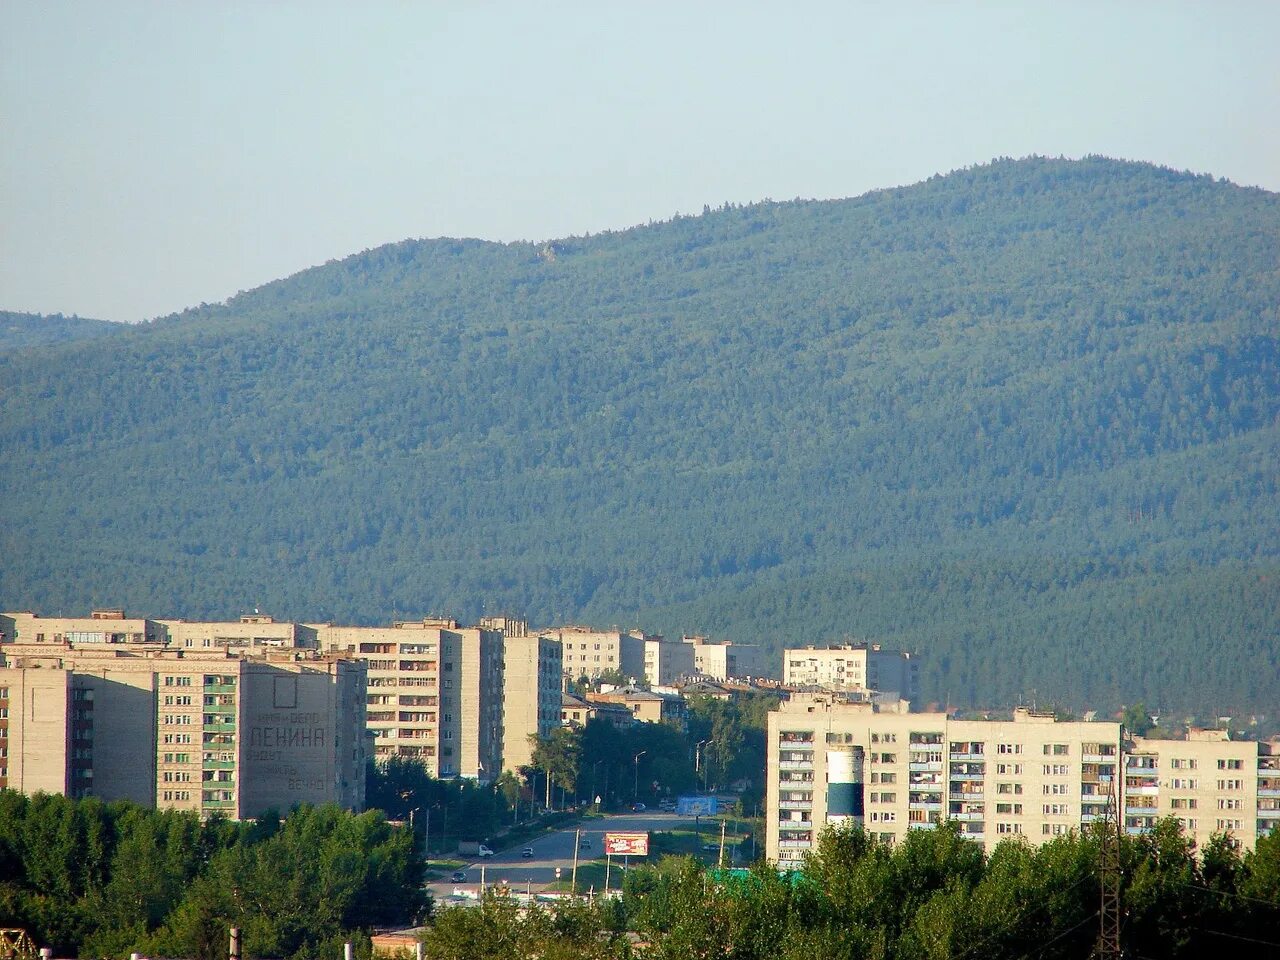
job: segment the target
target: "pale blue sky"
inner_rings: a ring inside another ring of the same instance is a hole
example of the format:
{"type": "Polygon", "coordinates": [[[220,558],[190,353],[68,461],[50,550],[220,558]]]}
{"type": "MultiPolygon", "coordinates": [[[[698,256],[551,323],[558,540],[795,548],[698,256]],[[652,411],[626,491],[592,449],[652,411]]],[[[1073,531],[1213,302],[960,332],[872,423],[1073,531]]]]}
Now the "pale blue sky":
{"type": "Polygon", "coordinates": [[[1003,156],[1101,154],[1152,161],[1280,191],[1280,3],[718,3],[161,3],[1,1],[0,16],[0,308],[137,320],[216,300],[317,263],[405,237],[455,236],[536,240],[627,226],[730,201],[848,196],[1003,156]]]}

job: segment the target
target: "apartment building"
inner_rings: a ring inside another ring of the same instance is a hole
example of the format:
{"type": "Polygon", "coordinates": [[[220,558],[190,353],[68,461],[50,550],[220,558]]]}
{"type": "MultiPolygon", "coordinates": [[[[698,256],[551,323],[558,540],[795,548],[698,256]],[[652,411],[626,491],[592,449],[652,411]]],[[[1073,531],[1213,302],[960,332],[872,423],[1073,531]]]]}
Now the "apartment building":
{"type": "Polygon", "coordinates": [[[4,783],[22,791],[43,790],[196,812],[203,816],[254,817],[269,809],[285,810],[298,803],[336,803],[350,809],[363,809],[365,749],[363,706],[363,663],[301,651],[244,657],[221,651],[155,650],[142,643],[108,647],[95,643],[73,648],[66,639],[59,643],[6,644],[0,686],[21,708],[5,732],[12,761],[4,783]]]}
{"type": "Polygon", "coordinates": [[[759,676],[765,673],[763,652],[756,646],[735,644],[730,641],[713,641],[704,636],[687,635],[682,638],[682,642],[691,648],[694,661],[694,674],[720,681],[759,676]]]}
{"type": "Polygon", "coordinates": [[[1128,833],[1141,833],[1151,829],[1159,818],[1175,817],[1186,833],[1202,846],[1215,834],[1230,833],[1242,846],[1252,847],[1257,838],[1280,826],[1280,742],[1231,741],[1226,730],[1192,730],[1185,739],[1163,740],[1136,738],[1126,748],[1124,767],[1124,825],[1128,833]]]}
{"type": "Polygon", "coordinates": [[[563,668],[560,643],[552,638],[527,634],[527,624],[506,622],[501,625],[504,637],[502,745],[502,768],[513,772],[532,765],[533,748],[529,739],[532,734],[545,739],[561,723],[562,709],[563,668]],[[518,634],[506,634],[506,629],[523,630],[518,634]]]}
{"type": "Polygon", "coordinates": [[[919,698],[919,658],[909,652],[885,650],[878,644],[858,644],[824,648],[806,647],[785,649],[783,656],[783,682],[791,688],[816,688],[835,691],[874,691],[893,694],[903,699],[914,701],[919,698]]]}
{"type": "Polygon", "coordinates": [[[562,696],[561,725],[584,727],[592,720],[599,720],[610,723],[618,730],[628,730],[635,724],[635,717],[631,709],[621,704],[592,702],[565,692],[562,696]]]}
{"type": "Polygon", "coordinates": [[[460,626],[455,619],[426,618],[416,621],[398,621],[389,627],[356,627],[314,624],[320,650],[346,653],[367,662],[367,721],[377,757],[402,756],[420,760],[431,775],[443,778],[458,776],[486,780],[496,779],[501,767],[503,688],[503,633],[493,629],[460,626]]]}
{"type": "Polygon", "coordinates": [[[638,677],[633,670],[627,674],[646,681],[652,686],[666,685],[694,676],[696,672],[693,647],[683,642],[670,642],[661,637],[653,636],[637,637],[633,635],[623,637],[624,660],[630,663],[633,659],[628,648],[635,646],[642,660],[642,664],[638,677]]]}
{"type": "Polygon", "coordinates": [[[626,708],[632,715],[634,722],[657,723],[664,722],[683,727],[686,722],[686,704],[684,698],[677,693],[664,693],[656,691],[647,691],[629,687],[587,694],[586,700],[597,708],[612,706],[626,708]]]}
{"type": "Polygon", "coordinates": [[[1120,727],[1112,722],[1058,722],[1050,715],[1018,710],[1011,721],[959,721],[940,713],[909,713],[903,701],[896,710],[865,702],[851,703],[837,695],[798,694],[770,715],[768,736],[767,855],[782,864],[800,861],[826,825],[853,817],[884,841],[900,841],[908,829],[932,827],[947,819],[958,821],[963,834],[989,848],[1005,837],[1021,836],[1036,844],[1105,815],[1108,782],[1115,777],[1119,761],[1120,727]]]}
{"type": "Polygon", "coordinates": [[[604,672],[621,671],[623,675],[638,678],[643,676],[643,647],[638,641],[644,639],[618,630],[595,630],[585,626],[568,625],[541,631],[542,635],[560,642],[562,650],[562,668],[565,679],[576,680],[581,678],[596,679],[604,672]],[[624,663],[624,640],[626,645],[626,659],[624,663]]]}

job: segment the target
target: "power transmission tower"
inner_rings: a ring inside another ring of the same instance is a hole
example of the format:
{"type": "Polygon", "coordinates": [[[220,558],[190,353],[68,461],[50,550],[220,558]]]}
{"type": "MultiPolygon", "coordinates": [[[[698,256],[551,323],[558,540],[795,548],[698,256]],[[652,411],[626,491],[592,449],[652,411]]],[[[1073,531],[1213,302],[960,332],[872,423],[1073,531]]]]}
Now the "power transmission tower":
{"type": "Polygon", "coordinates": [[[1122,873],[1120,857],[1120,821],[1117,808],[1116,779],[1114,774],[1108,781],[1106,806],[1099,837],[1099,858],[1100,904],[1098,937],[1092,956],[1098,960],[1120,960],[1123,956],[1121,945],[1121,889],[1122,873]]]}

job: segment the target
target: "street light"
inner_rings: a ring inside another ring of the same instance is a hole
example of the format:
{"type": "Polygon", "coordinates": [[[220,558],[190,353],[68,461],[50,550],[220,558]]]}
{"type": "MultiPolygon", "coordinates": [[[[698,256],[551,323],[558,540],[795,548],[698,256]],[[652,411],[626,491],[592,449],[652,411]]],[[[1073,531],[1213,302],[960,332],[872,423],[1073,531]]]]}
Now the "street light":
{"type": "Polygon", "coordinates": [[[635,780],[633,788],[633,803],[638,799],[638,762],[640,757],[647,754],[647,750],[642,750],[633,757],[633,762],[635,769],[635,780]]]}

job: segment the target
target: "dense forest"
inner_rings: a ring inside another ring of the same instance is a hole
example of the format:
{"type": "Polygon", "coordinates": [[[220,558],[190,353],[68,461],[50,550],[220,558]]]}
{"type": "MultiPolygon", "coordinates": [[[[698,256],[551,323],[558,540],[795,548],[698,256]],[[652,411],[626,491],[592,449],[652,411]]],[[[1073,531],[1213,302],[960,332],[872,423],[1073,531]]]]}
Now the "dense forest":
{"type": "MultiPolygon", "coordinates": [[[[0,927],[22,927],[61,956],[124,958],[132,952],[212,960],[225,956],[227,928],[241,928],[245,956],[303,959],[340,956],[345,939],[366,959],[373,929],[425,921],[424,950],[427,960],[508,960],[530,956],[558,960],[1015,960],[1083,957],[1097,938],[1100,899],[1099,832],[1073,833],[1034,849],[1022,837],[1003,841],[988,857],[951,824],[910,832],[902,844],[886,847],[858,828],[828,829],[802,870],[785,876],[763,861],[747,872],[706,871],[692,858],[670,857],[626,871],[623,899],[522,910],[508,897],[490,894],[478,908],[434,908],[420,888],[421,868],[409,830],[386,823],[380,814],[304,808],[248,825],[88,800],[0,791],[0,927]]],[[[1123,955],[1153,959],[1280,955],[1280,834],[1259,838],[1256,849],[1242,854],[1226,836],[1197,851],[1170,817],[1148,835],[1116,838],[1123,955]]]]}
{"type": "Polygon", "coordinates": [[[409,831],[390,826],[377,811],[356,815],[333,808],[300,808],[250,824],[217,819],[201,822],[198,814],[144,809],[125,802],[109,803],[39,794],[31,797],[0,789],[0,927],[24,928],[39,944],[53,946],[56,956],[125,957],[132,953],[213,960],[226,956],[228,927],[240,926],[246,957],[335,957],[353,934],[414,921],[430,907],[421,887],[422,866],[409,831]]]}
{"type": "Polygon", "coordinates": [[[94,339],[128,329],[121,324],[75,316],[67,317],[60,314],[44,315],[0,311],[0,355],[18,351],[28,348],[94,339]]]}
{"type": "Polygon", "coordinates": [[[90,343],[71,341],[0,357],[0,606],[69,612],[112,601],[155,616],[233,616],[254,605],[283,617],[381,623],[399,614],[521,612],[540,625],[572,619],[781,644],[874,637],[925,653],[925,695],[967,706],[1009,703],[1025,695],[1103,709],[1140,699],[1157,708],[1243,713],[1280,701],[1280,269],[1280,197],[1138,162],[1006,159],[855,199],[732,205],[634,229],[536,244],[443,239],[395,243],[90,343]]]}

